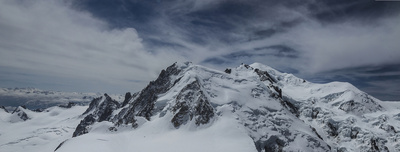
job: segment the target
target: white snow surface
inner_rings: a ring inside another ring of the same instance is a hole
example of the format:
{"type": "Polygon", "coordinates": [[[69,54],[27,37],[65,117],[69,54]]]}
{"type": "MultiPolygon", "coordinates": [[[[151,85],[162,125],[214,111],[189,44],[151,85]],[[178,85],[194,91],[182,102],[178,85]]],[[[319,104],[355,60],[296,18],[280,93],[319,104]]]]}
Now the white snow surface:
{"type": "MultiPolygon", "coordinates": [[[[134,130],[126,127],[124,131],[111,132],[100,129],[96,131],[93,131],[86,135],[79,136],[68,141],[56,152],[86,152],[90,151],[97,152],[112,152],[135,151],[139,151],[156,152],[160,151],[173,152],[202,152],[207,151],[211,152],[230,151],[237,152],[252,151],[256,151],[252,139],[247,134],[243,127],[237,124],[236,119],[225,117],[211,126],[204,129],[194,130],[186,128],[175,129],[169,126],[170,122],[166,122],[165,119],[155,119],[146,123],[134,130]]],[[[107,128],[112,125],[101,122],[94,127],[99,128],[107,128]]]]}
{"type": "Polygon", "coordinates": [[[69,109],[57,107],[51,107],[42,112],[35,112],[25,109],[24,111],[30,119],[26,121],[20,120],[15,114],[7,113],[0,108],[0,152],[51,152],[63,141],[72,137],[72,134],[82,118],[80,116],[88,106],[75,106],[69,109]]]}

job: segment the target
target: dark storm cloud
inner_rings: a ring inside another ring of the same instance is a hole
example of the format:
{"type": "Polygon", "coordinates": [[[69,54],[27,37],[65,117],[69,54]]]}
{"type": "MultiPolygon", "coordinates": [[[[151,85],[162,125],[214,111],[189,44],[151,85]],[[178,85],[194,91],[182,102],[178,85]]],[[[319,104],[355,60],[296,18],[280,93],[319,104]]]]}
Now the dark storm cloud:
{"type": "MultiPolygon", "coordinates": [[[[191,0],[178,0],[166,1],[150,0],[146,1],[134,0],[84,0],[80,1],[75,1],[80,8],[88,10],[98,17],[105,19],[113,25],[117,27],[134,27],[141,33],[147,34],[149,33],[158,34],[160,26],[156,25],[149,25],[153,20],[162,18],[163,21],[188,31],[188,34],[197,35],[189,37],[198,40],[191,40],[194,42],[205,42],[202,38],[210,34],[229,42],[237,40],[224,33],[246,32],[238,34],[247,34],[247,37],[256,39],[269,37],[279,32],[283,32],[301,22],[301,18],[291,19],[287,20],[287,17],[294,14],[287,14],[282,11],[284,9],[296,11],[313,18],[320,22],[342,22],[346,20],[361,21],[373,21],[380,18],[390,16],[397,15],[399,11],[399,4],[393,4],[397,2],[389,2],[358,0],[354,1],[341,0],[313,1],[283,1],[273,0],[265,1],[251,0],[247,1],[239,0],[232,0],[228,1],[224,0],[207,1],[191,0]],[[259,22],[271,22],[272,26],[252,26],[250,25],[259,22]]],[[[144,39],[147,36],[143,35],[144,39]]]]}
{"type": "MultiPolygon", "coordinates": [[[[75,2],[79,8],[91,11],[96,16],[106,20],[116,27],[135,27],[144,40],[149,39],[154,35],[161,37],[168,37],[166,30],[177,29],[184,29],[180,33],[191,43],[202,44],[208,43],[210,37],[215,38],[224,43],[231,43],[239,41],[244,41],[269,37],[299,23],[299,19],[293,19],[285,12],[277,10],[281,7],[297,7],[302,3],[294,2],[270,1],[248,1],[236,0],[226,1],[222,0],[210,1],[199,1],[185,0],[181,1],[177,0],[173,1],[134,1],[122,0],[118,1],[102,0],[84,0],[75,2]],[[270,22],[268,26],[261,25],[264,21],[270,22]],[[260,25],[252,25],[259,21],[260,25]],[[288,17],[282,16],[287,15],[288,17]]],[[[174,30],[172,32],[180,32],[174,30]]]]}
{"type": "Polygon", "coordinates": [[[247,61],[248,62],[260,62],[256,60],[252,61],[256,57],[261,57],[265,59],[268,58],[280,58],[278,59],[287,58],[298,58],[299,56],[299,52],[288,46],[284,45],[271,45],[273,46],[268,46],[264,47],[256,48],[252,50],[248,50],[240,51],[223,55],[219,57],[211,57],[206,59],[201,63],[222,64],[238,64],[237,61],[243,61],[243,59],[247,61]]]}
{"type": "Polygon", "coordinates": [[[359,67],[355,67],[337,70],[328,71],[326,72],[320,73],[311,78],[310,77],[311,81],[321,82],[326,83],[324,82],[338,81],[349,82],[360,88],[360,89],[372,94],[376,97],[383,100],[398,100],[398,94],[400,91],[398,85],[400,81],[400,64],[392,64],[390,65],[372,65],[359,67]]]}
{"type": "Polygon", "coordinates": [[[382,1],[366,0],[354,0],[350,1],[346,0],[325,0],[323,1],[316,1],[313,3],[308,4],[308,9],[313,11],[312,16],[322,22],[326,22],[330,23],[335,22],[342,22],[345,20],[355,20],[365,22],[372,24],[373,21],[381,18],[394,16],[398,15],[399,9],[399,2],[382,1]]]}

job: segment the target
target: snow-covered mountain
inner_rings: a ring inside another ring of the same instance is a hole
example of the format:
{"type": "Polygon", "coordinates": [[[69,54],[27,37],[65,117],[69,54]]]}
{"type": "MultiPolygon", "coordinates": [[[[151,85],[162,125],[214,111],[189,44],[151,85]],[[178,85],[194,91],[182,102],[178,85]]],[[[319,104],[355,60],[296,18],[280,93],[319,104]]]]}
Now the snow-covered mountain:
{"type": "MultiPolygon", "coordinates": [[[[83,104],[87,104],[96,97],[101,96],[101,93],[86,93],[70,92],[52,91],[42,90],[35,88],[0,88],[0,105],[10,107],[17,107],[21,105],[25,105],[28,109],[42,109],[58,105],[66,104],[69,102],[73,102],[83,104]]],[[[113,98],[121,98],[117,95],[114,95],[113,98]]]]}
{"type": "Polygon", "coordinates": [[[142,91],[132,94],[128,92],[123,100],[116,100],[106,94],[92,100],[89,106],[74,106],[70,108],[53,107],[39,113],[30,111],[21,107],[17,108],[15,113],[7,113],[1,109],[0,149],[7,151],[29,151],[44,150],[42,143],[47,142],[46,148],[59,152],[80,151],[188,151],[236,151],[240,152],[265,151],[400,151],[400,103],[392,102],[383,102],[357,89],[349,83],[335,82],[324,84],[315,84],[286,73],[282,73],[270,67],[257,63],[219,71],[186,62],[187,63],[176,63],[161,72],[158,78],[150,83],[142,91]],[[40,133],[41,128],[52,128],[62,133],[44,137],[40,133]],[[11,126],[34,124],[29,129],[17,130],[11,126]],[[52,121],[47,125],[42,121],[52,121]],[[15,133],[16,137],[7,139],[15,133]],[[56,117],[60,118],[52,122],[56,117]],[[3,126],[7,126],[5,131],[3,126]]]}

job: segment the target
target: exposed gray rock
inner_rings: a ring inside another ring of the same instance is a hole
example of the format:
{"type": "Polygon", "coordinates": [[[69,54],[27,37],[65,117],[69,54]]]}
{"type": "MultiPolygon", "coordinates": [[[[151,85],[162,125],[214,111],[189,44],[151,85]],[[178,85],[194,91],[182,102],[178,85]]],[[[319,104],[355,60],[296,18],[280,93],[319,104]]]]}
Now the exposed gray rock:
{"type": "Polygon", "coordinates": [[[23,111],[26,110],[27,110],[25,106],[20,106],[16,108],[15,109],[11,114],[15,114],[21,119],[24,121],[28,120],[29,119],[30,119],[28,115],[23,111]]]}
{"type": "Polygon", "coordinates": [[[85,117],[80,123],[73,134],[73,137],[88,133],[88,130],[93,123],[97,122],[108,121],[111,119],[113,111],[119,108],[120,104],[116,101],[106,94],[104,94],[104,96],[97,98],[93,99],[93,100],[89,106],[89,108],[82,114],[87,116],[85,116],[85,117]]]}
{"type": "Polygon", "coordinates": [[[176,99],[176,103],[172,108],[172,110],[175,114],[172,120],[170,121],[173,123],[174,127],[179,128],[180,125],[185,124],[189,121],[190,121],[194,118],[196,126],[197,125],[205,124],[209,123],[212,118],[215,114],[214,109],[211,105],[201,89],[198,81],[194,81],[186,86],[187,87],[183,88],[179,94],[176,99]]]}

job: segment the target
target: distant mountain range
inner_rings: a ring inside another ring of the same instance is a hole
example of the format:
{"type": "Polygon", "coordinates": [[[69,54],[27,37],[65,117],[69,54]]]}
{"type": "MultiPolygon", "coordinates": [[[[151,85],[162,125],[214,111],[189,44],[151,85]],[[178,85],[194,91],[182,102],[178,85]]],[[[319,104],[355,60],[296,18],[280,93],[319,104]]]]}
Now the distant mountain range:
{"type": "Polygon", "coordinates": [[[135,93],[126,93],[124,97],[116,98],[107,94],[92,98],[88,106],[71,106],[52,107],[40,112],[34,112],[23,107],[18,107],[12,112],[0,109],[0,149],[7,151],[55,151],[59,152],[116,151],[167,151],[180,152],[213,151],[217,152],[226,151],[248,152],[281,151],[333,151],[337,152],[354,151],[400,151],[400,102],[383,102],[361,91],[349,83],[341,82],[334,82],[323,84],[312,83],[288,73],[282,73],[270,67],[257,63],[249,65],[243,64],[235,68],[229,68],[224,71],[220,71],[186,62],[173,64],[161,72],[158,78],[150,82],[142,91],[135,93]]]}
{"type": "MultiPolygon", "coordinates": [[[[90,101],[97,97],[103,95],[100,93],[86,93],[70,92],[52,91],[42,90],[35,88],[0,88],[0,106],[4,106],[10,109],[23,105],[30,109],[42,109],[47,108],[52,106],[68,104],[66,103],[70,102],[74,102],[78,104],[86,105],[90,103],[90,101]]],[[[120,95],[111,95],[118,100],[123,96],[120,95]]]]}

